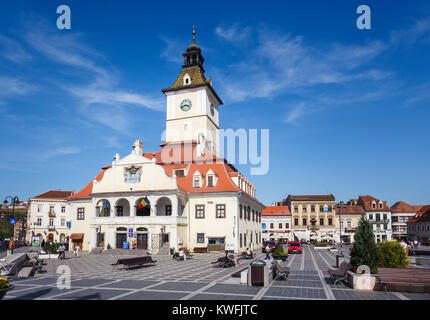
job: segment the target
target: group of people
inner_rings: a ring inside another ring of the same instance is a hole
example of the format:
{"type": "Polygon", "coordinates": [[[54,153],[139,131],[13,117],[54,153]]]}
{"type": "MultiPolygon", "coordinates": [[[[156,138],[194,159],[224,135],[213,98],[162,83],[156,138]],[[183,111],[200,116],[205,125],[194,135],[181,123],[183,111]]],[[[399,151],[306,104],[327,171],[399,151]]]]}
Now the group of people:
{"type": "Polygon", "coordinates": [[[416,249],[418,248],[420,244],[416,238],[414,241],[405,242],[404,240],[401,240],[400,244],[405,250],[408,255],[409,255],[409,250],[412,248],[416,249]]]}

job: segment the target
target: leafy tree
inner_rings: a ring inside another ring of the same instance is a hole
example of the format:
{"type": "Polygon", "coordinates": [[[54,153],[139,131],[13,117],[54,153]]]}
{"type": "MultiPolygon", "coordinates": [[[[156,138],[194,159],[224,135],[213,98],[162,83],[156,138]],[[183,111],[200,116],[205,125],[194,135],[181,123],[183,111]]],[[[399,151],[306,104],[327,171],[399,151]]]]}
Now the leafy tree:
{"type": "Polygon", "coordinates": [[[377,268],[379,259],[377,246],[375,242],[375,237],[370,222],[362,215],[357,228],[355,232],[354,239],[355,241],[352,249],[350,253],[351,259],[350,263],[354,266],[367,265],[370,269],[372,273],[377,273],[377,268]]]}
{"type": "Polygon", "coordinates": [[[378,245],[378,249],[379,261],[378,266],[388,268],[407,268],[410,262],[408,258],[405,250],[399,242],[395,241],[384,241],[378,245]]]}

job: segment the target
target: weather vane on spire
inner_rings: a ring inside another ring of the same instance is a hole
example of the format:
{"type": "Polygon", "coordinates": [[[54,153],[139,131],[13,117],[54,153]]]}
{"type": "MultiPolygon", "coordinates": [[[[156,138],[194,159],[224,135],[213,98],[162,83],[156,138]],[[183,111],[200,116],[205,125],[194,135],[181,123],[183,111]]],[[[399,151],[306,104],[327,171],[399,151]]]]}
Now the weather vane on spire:
{"type": "Polygon", "coordinates": [[[195,25],[193,25],[193,30],[192,35],[193,33],[193,38],[195,41],[196,30],[195,29],[195,25]]]}

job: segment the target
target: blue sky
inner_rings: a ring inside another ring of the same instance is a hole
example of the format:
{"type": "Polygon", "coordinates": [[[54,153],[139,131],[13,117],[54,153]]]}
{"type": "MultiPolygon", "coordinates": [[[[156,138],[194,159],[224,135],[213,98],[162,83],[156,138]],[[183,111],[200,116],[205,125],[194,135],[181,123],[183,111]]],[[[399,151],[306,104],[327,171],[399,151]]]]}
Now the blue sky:
{"type": "Polygon", "coordinates": [[[98,173],[101,166],[110,164],[115,153],[128,154],[135,139],[143,139],[145,152],[158,150],[165,123],[165,96],[159,91],[171,85],[180,72],[183,52],[191,40],[192,24],[197,25],[197,41],[204,51],[206,75],[213,79],[214,87],[225,103],[221,108],[221,124],[223,128],[270,129],[270,171],[265,176],[249,176],[249,166],[237,166],[256,186],[258,199],[268,205],[291,194],[334,194],[337,200],[348,200],[364,193],[392,202],[401,200],[414,204],[430,204],[429,187],[430,132],[428,128],[430,89],[430,6],[427,1],[326,1],[247,1],[185,2],[123,1],[17,1],[0,1],[0,118],[1,124],[0,201],[7,195],[17,195],[23,200],[51,189],[80,190],[98,173]],[[70,5],[72,13],[72,30],[58,30],[56,7],[62,4],[70,5]],[[372,30],[358,30],[356,8],[367,3],[372,11],[372,30]]]}

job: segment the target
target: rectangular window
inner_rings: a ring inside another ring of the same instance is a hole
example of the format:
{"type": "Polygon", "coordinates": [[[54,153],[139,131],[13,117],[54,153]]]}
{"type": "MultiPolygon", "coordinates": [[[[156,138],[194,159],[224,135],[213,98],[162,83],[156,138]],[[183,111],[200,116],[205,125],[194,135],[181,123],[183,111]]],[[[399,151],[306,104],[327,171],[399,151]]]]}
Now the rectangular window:
{"type": "Polygon", "coordinates": [[[274,223],[270,223],[270,228],[273,229],[274,227],[274,223]]]}
{"type": "Polygon", "coordinates": [[[373,214],[369,214],[369,220],[373,220],[373,214]]]}
{"type": "Polygon", "coordinates": [[[379,222],[380,220],[380,214],[376,214],[376,221],[379,222]]]}
{"type": "Polygon", "coordinates": [[[197,243],[202,244],[206,243],[205,242],[205,238],[204,233],[197,233],[197,243]]]}
{"type": "Polygon", "coordinates": [[[243,247],[242,236],[242,234],[240,234],[240,247],[243,247]]]}
{"type": "Polygon", "coordinates": [[[204,218],[205,216],[205,206],[203,205],[196,205],[195,209],[196,211],[196,218],[204,218]]]}
{"type": "Polygon", "coordinates": [[[199,176],[195,176],[193,182],[194,180],[194,184],[192,185],[196,188],[199,188],[200,186],[200,178],[199,176]]]}
{"type": "Polygon", "coordinates": [[[244,235],[244,246],[247,246],[247,241],[246,232],[244,235]]]}
{"type": "Polygon", "coordinates": [[[305,218],[303,218],[303,225],[307,225],[307,219],[305,218]]]}
{"type": "Polygon", "coordinates": [[[37,207],[37,212],[41,212],[42,211],[42,207],[43,206],[39,205],[37,207]]]}
{"type": "Polygon", "coordinates": [[[117,216],[120,217],[122,217],[124,215],[123,212],[123,206],[117,206],[116,208],[117,212],[117,216]]]}
{"type": "Polygon", "coordinates": [[[307,207],[305,206],[303,206],[303,213],[306,213],[307,211],[307,207]]]}
{"type": "MultiPolygon", "coordinates": [[[[396,223],[400,220],[398,220],[398,217],[394,216],[392,218],[392,222],[395,223],[396,223]]],[[[401,222],[402,222],[404,221],[399,221],[401,222]]],[[[399,217],[401,218],[403,217],[399,217]]],[[[404,219],[400,219],[402,220],[404,219]]]]}
{"type": "Polygon", "coordinates": [[[49,209],[49,213],[52,214],[54,213],[54,206],[50,206],[49,209]]]}
{"type": "Polygon", "coordinates": [[[279,229],[282,229],[283,224],[281,223],[279,223],[279,229]]]}
{"type": "Polygon", "coordinates": [[[296,226],[299,225],[299,219],[295,218],[294,221],[294,223],[296,226]]]}
{"type": "Polygon", "coordinates": [[[239,208],[240,208],[240,219],[244,218],[243,217],[243,208],[241,204],[239,208]]]}
{"type": "Polygon", "coordinates": [[[333,218],[328,218],[328,225],[332,226],[331,225],[333,224],[332,219],[333,218]]]}
{"type": "Polygon", "coordinates": [[[298,213],[298,208],[296,205],[294,208],[294,213],[298,213]]]}
{"type": "Polygon", "coordinates": [[[286,229],[289,229],[289,223],[286,223],[285,226],[286,229]]]}
{"type": "Polygon", "coordinates": [[[320,225],[323,226],[324,224],[324,218],[320,218],[320,225]]]}
{"type": "Polygon", "coordinates": [[[386,220],[387,220],[387,214],[383,214],[383,219],[386,220]]]}
{"type": "Polygon", "coordinates": [[[350,229],[351,229],[351,221],[347,221],[347,228],[350,229]]]}
{"type": "Polygon", "coordinates": [[[175,172],[177,177],[184,177],[185,175],[185,171],[183,170],[176,170],[175,172]]]}
{"type": "Polygon", "coordinates": [[[214,176],[210,175],[208,177],[208,187],[213,187],[214,185],[213,181],[214,183],[213,177],[214,176]]]}
{"type": "Polygon", "coordinates": [[[166,216],[172,216],[172,205],[167,205],[166,204],[165,209],[166,216]]]}
{"type": "Polygon", "coordinates": [[[63,205],[61,208],[61,213],[65,213],[66,209],[63,205]]]}
{"type": "Polygon", "coordinates": [[[315,206],[313,205],[311,205],[311,212],[315,212],[315,206]]]}
{"type": "Polygon", "coordinates": [[[54,226],[54,220],[55,219],[51,218],[49,220],[49,226],[54,226]]]}
{"type": "Polygon", "coordinates": [[[217,205],[216,206],[216,218],[224,218],[226,217],[225,206],[224,204],[219,204],[217,205]]]}
{"type": "Polygon", "coordinates": [[[84,220],[85,218],[85,208],[78,208],[77,211],[77,220],[84,220]]]}
{"type": "Polygon", "coordinates": [[[42,226],[42,218],[37,218],[36,226],[37,225],[38,226],[42,226]]]}
{"type": "Polygon", "coordinates": [[[63,216],[61,219],[61,227],[65,227],[65,219],[63,216]]]}

